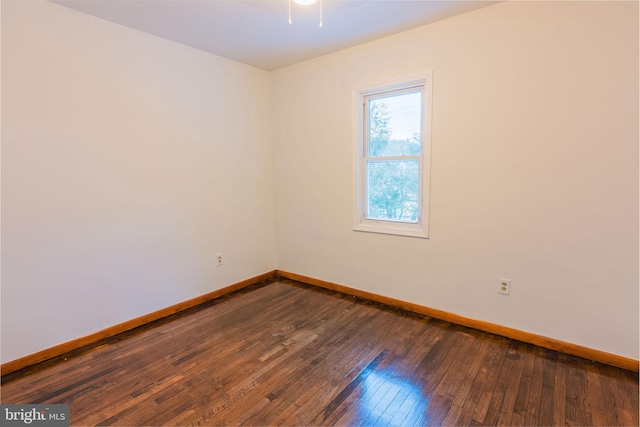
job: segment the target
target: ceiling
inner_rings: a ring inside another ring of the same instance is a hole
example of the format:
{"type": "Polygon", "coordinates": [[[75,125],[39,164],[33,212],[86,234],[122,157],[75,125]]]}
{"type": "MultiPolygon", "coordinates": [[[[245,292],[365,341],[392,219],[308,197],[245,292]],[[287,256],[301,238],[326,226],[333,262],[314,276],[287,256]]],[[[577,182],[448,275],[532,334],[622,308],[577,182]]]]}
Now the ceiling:
{"type": "Polygon", "coordinates": [[[272,70],[389,35],[490,5],[497,2],[480,0],[465,1],[449,0],[442,1],[422,0],[322,0],[323,16],[323,27],[319,27],[320,10],[319,3],[308,6],[302,6],[291,2],[292,25],[288,24],[288,0],[49,0],[57,4],[154,35],[266,70],[272,70]]]}

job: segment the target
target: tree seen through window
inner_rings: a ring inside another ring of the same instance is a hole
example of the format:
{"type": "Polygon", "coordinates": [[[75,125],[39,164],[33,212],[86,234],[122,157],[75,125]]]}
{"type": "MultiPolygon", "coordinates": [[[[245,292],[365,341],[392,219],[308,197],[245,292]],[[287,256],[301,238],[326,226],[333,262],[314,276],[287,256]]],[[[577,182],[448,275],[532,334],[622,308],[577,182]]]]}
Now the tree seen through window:
{"type": "Polygon", "coordinates": [[[417,222],[420,209],[419,196],[421,141],[420,135],[421,127],[421,92],[417,91],[370,99],[368,100],[368,153],[366,164],[366,198],[367,196],[366,215],[368,219],[410,222],[417,222]]]}

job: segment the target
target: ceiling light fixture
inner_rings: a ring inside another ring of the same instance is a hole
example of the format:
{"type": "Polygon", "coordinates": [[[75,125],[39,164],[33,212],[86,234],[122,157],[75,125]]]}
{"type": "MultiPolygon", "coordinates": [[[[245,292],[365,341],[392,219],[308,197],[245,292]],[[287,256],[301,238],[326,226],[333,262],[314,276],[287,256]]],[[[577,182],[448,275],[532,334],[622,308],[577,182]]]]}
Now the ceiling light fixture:
{"type": "MultiPolygon", "coordinates": [[[[322,6],[322,0],[293,0],[296,4],[304,6],[307,6],[316,3],[316,1],[319,1],[320,17],[319,23],[319,27],[323,27],[322,6]]],[[[292,24],[291,11],[291,4],[292,0],[288,0],[289,24],[292,24]]]]}

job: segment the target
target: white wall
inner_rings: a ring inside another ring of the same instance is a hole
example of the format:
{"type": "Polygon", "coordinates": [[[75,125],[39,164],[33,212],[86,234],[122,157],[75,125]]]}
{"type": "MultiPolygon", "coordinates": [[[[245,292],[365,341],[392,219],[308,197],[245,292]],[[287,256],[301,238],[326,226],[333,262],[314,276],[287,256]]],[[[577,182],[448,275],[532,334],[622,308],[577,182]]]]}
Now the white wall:
{"type": "Polygon", "coordinates": [[[273,157],[269,108],[270,84],[268,73],[42,1],[2,1],[2,359],[3,363],[151,312],[276,268],[274,231],[273,157]],[[215,253],[224,252],[227,262],[221,267],[214,266],[215,253]]]}
{"type": "Polygon", "coordinates": [[[638,359],[638,2],[507,2],[279,70],[273,73],[278,268],[486,321],[638,359]],[[353,184],[353,88],[377,80],[420,73],[425,70],[434,70],[430,240],[352,232],[353,184]],[[497,294],[497,277],[512,278],[511,296],[497,294]]]}

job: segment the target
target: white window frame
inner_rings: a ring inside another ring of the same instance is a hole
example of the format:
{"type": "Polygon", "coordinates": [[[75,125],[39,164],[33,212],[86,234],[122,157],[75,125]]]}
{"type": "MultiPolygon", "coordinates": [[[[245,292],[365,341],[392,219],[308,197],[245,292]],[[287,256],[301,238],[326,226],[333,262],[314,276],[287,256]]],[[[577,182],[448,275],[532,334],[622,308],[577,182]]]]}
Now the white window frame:
{"type": "Polygon", "coordinates": [[[355,91],[355,148],[354,152],[355,162],[355,195],[353,231],[396,235],[421,238],[429,238],[429,206],[430,172],[431,122],[432,100],[432,72],[428,72],[419,76],[376,85],[369,85],[355,91]],[[366,210],[367,202],[366,175],[367,171],[368,147],[367,122],[368,118],[367,99],[379,97],[416,89],[420,89],[422,93],[421,130],[421,142],[422,148],[420,156],[383,157],[376,160],[408,160],[417,158],[419,165],[419,211],[417,223],[413,223],[398,221],[368,219],[366,210]]]}

